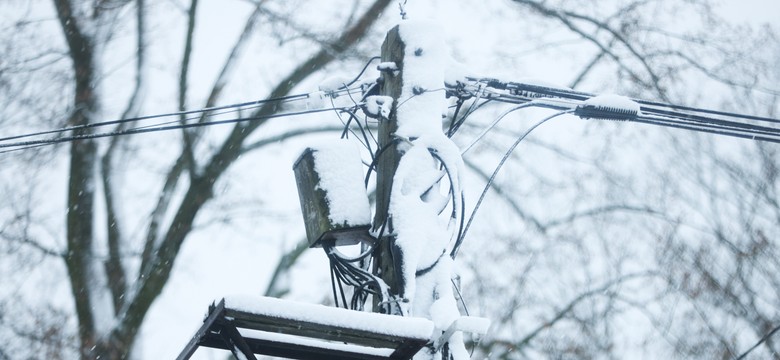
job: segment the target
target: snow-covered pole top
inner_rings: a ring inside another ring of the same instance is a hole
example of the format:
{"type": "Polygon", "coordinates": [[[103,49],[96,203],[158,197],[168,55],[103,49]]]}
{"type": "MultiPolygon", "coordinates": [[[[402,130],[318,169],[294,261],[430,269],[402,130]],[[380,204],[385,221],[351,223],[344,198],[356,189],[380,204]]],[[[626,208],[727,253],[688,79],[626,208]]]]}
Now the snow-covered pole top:
{"type": "Polygon", "coordinates": [[[399,122],[396,134],[405,138],[422,136],[428,134],[442,134],[441,121],[441,114],[446,105],[446,99],[444,93],[445,65],[448,60],[441,30],[437,25],[422,21],[404,21],[399,26],[399,34],[405,45],[404,56],[403,82],[396,115],[399,122]]]}
{"type": "MultiPolygon", "coordinates": [[[[380,94],[393,99],[392,108],[388,118],[380,122],[378,139],[380,148],[396,147],[402,139],[409,139],[436,132],[441,133],[441,115],[446,107],[446,98],[443,90],[445,73],[446,53],[441,29],[436,25],[421,21],[405,20],[388,32],[382,47],[382,62],[385,68],[392,68],[392,71],[383,71],[380,94]]],[[[386,221],[393,175],[398,165],[400,155],[396,148],[384,152],[377,162],[377,209],[374,220],[374,231],[379,231],[386,221]]],[[[386,229],[385,234],[390,233],[392,229],[386,229]]]]}

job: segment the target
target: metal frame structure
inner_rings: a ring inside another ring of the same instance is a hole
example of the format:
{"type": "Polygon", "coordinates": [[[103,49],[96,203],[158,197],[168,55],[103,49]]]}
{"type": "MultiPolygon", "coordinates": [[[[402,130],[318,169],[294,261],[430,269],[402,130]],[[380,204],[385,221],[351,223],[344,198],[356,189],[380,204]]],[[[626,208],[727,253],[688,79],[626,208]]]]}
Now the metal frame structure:
{"type": "Polygon", "coordinates": [[[430,337],[415,338],[383,334],[341,326],[325,325],[310,319],[290,319],[253,313],[238,309],[227,307],[223,298],[218,304],[211,305],[203,324],[179,355],[176,360],[188,360],[200,346],[230,350],[238,359],[256,360],[255,353],[290,359],[344,359],[348,360],[411,359],[417,352],[430,343],[430,337]],[[368,351],[361,352],[360,348],[389,349],[387,356],[378,355],[374,352],[368,351]],[[290,340],[280,340],[279,334],[284,334],[290,340]],[[339,349],[338,345],[354,345],[339,349]]]}

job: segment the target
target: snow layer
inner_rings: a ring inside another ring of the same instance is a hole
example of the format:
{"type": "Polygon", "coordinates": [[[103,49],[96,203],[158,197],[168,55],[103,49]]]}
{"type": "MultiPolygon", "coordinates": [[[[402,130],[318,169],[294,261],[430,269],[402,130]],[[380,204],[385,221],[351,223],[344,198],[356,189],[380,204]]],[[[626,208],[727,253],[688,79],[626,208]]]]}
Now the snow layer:
{"type": "Polygon", "coordinates": [[[384,348],[376,348],[349,344],[318,340],[291,335],[278,333],[273,333],[249,329],[238,329],[242,336],[279,342],[289,343],[299,345],[329,349],[339,351],[343,351],[383,357],[389,357],[394,351],[394,349],[384,348]]]}
{"type": "MultiPolygon", "coordinates": [[[[418,291],[414,299],[416,316],[425,316],[431,318],[434,322],[436,333],[440,334],[448,329],[451,324],[458,320],[460,316],[450,280],[452,272],[453,261],[450,257],[445,255],[431,271],[417,278],[418,288],[429,290],[425,292],[418,291]]],[[[455,360],[469,359],[470,357],[464,345],[462,332],[455,332],[448,341],[451,354],[455,360]]],[[[414,360],[431,359],[425,354],[418,354],[414,360]]]]}
{"type": "Polygon", "coordinates": [[[517,80],[518,83],[554,89],[567,90],[573,90],[570,88],[544,79],[529,77],[525,77],[517,80]]]}
{"type": "MultiPolygon", "coordinates": [[[[405,315],[420,316],[432,319],[438,335],[460,316],[451,286],[452,261],[448,254],[448,248],[454,237],[460,215],[462,193],[460,185],[460,175],[464,166],[457,146],[442,133],[441,122],[442,113],[447,109],[444,91],[445,69],[449,59],[438,27],[424,22],[404,21],[399,26],[399,34],[405,45],[402,89],[397,108],[398,128],[395,134],[406,141],[398,146],[403,153],[393,179],[389,209],[397,244],[401,251],[401,271],[404,281],[402,293],[407,302],[400,303],[405,315]],[[449,201],[454,211],[441,213],[449,201]]],[[[456,333],[449,341],[454,360],[469,359],[460,333],[456,333]]],[[[440,359],[440,354],[421,352],[414,359],[440,359]]],[[[456,71],[452,78],[459,78],[456,71]]]]}
{"type": "Polygon", "coordinates": [[[224,298],[226,308],[242,311],[255,314],[273,316],[286,319],[320,324],[330,326],[336,326],[356,330],[369,331],[380,334],[401,336],[418,339],[430,339],[433,332],[433,323],[429,320],[422,318],[404,317],[374,313],[370,313],[325,306],[259,296],[251,296],[243,295],[224,298]]]}
{"type": "Polygon", "coordinates": [[[399,126],[396,134],[403,137],[412,137],[424,134],[441,133],[441,115],[447,104],[443,92],[445,72],[444,68],[447,63],[448,57],[441,35],[441,31],[437,26],[421,21],[404,21],[399,26],[399,34],[405,46],[402,89],[397,110],[399,126]]]}
{"type": "Polygon", "coordinates": [[[391,109],[393,104],[393,98],[389,96],[370,96],[366,98],[366,111],[374,116],[380,116],[385,119],[389,118],[391,109]]]}
{"type": "Polygon", "coordinates": [[[306,108],[312,110],[317,109],[321,109],[325,107],[325,93],[322,91],[314,91],[316,92],[309,93],[306,100],[306,108]]]}
{"type": "Polygon", "coordinates": [[[461,317],[455,321],[455,328],[460,331],[474,333],[472,334],[485,335],[490,327],[490,320],[486,318],[466,316],[467,317],[461,317]]]}
{"type": "Polygon", "coordinates": [[[382,62],[377,66],[377,70],[382,71],[397,71],[399,70],[397,64],[394,62],[382,62]]]}
{"type": "Polygon", "coordinates": [[[333,77],[327,78],[320,83],[318,87],[320,91],[329,92],[335,91],[344,88],[352,80],[348,78],[343,76],[335,76],[333,77]]]}
{"type": "Polygon", "coordinates": [[[359,150],[354,143],[346,141],[339,141],[315,147],[313,153],[316,171],[320,179],[318,187],[326,192],[326,196],[329,206],[329,219],[331,224],[351,226],[369,225],[371,221],[371,212],[368,197],[363,182],[363,170],[359,150]]]}
{"type": "Polygon", "coordinates": [[[584,105],[588,105],[605,108],[611,108],[621,110],[628,112],[633,112],[640,113],[640,105],[636,102],[627,97],[614,94],[601,94],[590,98],[583,102],[584,105]]]}
{"type": "Polygon", "coordinates": [[[465,84],[469,82],[468,77],[478,77],[474,73],[463,64],[451,57],[448,57],[448,62],[445,68],[445,83],[449,86],[456,86],[458,83],[465,84]]]}

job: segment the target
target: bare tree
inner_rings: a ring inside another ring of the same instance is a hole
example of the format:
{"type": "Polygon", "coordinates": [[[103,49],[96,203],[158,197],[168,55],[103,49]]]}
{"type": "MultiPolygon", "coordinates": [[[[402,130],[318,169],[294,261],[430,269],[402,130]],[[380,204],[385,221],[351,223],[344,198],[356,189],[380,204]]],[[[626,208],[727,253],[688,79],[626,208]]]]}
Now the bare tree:
{"type": "MultiPolygon", "coordinates": [[[[759,174],[773,168],[775,146],[705,136],[708,147],[697,146],[694,134],[594,122],[583,125],[546,125],[557,130],[537,129],[518,149],[494,185],[488,200],[495,211],[477,216],[489,228],[470,238],[478,244],[464,250],[464,297],[470,311],[490,315],[495,322],[489,336],[474,343],[476,353],[490,358],[620,358],[638,353],[687,358],[734,358],[777,327],[775,290],[769,277],[776,265],[772,232],[777,230],[777,219],[769,218],[775,195],[763,196],[776,180],[759,174]],[[693,158],[708,157],[711,168],[692,167],[693,158]],[[717,150],[719,141],[738,151],[737,155],[717,150]],[[718,220],[715,225],[700,224],[701,219],[718,220]],[[577,139],[577,134],[597,141],[577,139]],[[683,289],[697,283],[695,291],[683,289]]],[[[577,57],[578,68],[569,86],[588,91],[619,88],[624,94],[681,104],[696,102],[706,87],[724,89],[725,101],[711,99],[707,106],[723,106],[742,112],[771,116],[777,112],[776,92],[771,85],[773,49],[745,57],[741,49],[758,49],[775,36],[771,29],[752,30],[731,27],[707,2],[678,6],[662,1],[630,1],[584,8],[568,2],[517,1],[517,9],[545,26],[560,27],[577,39],[571,42],[591,51],[592,57],[577,57]],[[704,28],[689,32],[662,25],[671,8],[704,28]],[[760,106],[741,108],[737,99],[760,106]],[[688,78],[703,81],[691,88],[688,78]],[[664,14],[661,18],[645,16],[651,13],[664,14]]],[[[494,156],[525,130],[520,126],[506,124],[466,159],[476,178],[486,181],[496,161],[494,156]]],[[[771,337],[761,341],[763,356],[776,353],[771,337]]],[[[485,126],[477,120],[473,135],[485,126]]]]}
{"type": "MultiPolygon", "coordinates": [[[[735,144],[736,153],[718,153],[715,139],[596,121],[546,124],[524,140],[494,184],[457,261],[464,267],[461,273],[465,307],[495,322],[490,335],[472,343],[476,355],[492,358],[621,358],[638,352],[695,358],[736,357],[777,326],[777,231],[776,154],[772,146],[735,144]]],[[[68,279],[71,303],[53,309],[31,305],[34,320],[20,325],[8,319],[18,313],[14,299],[24,299],[24,277],[13,276],[1,291],[0,310],[0,335],[61,349],[64,357],[129,359],[150,309],[170,279],[181,250],[209,206],[220,199],[220,184],[241,157],[287,139],[334,131],[335,127],[303,122],[264,133],[273,123],[262,119],[281,110],[273,102],[249,110],[256,121],[236,124],[224,132],[184,129],[150,151],[142,138],[85,139],[55,147],[35,149],[5,162],[2,196],[10,205],[0,210],[0,249],[4,273],[34,274],[39,266],[68,279]],[[135,191],[122,184],[129,178],[126,162],[139,152],[156,159],[145,165],[157,173],[151,190],[135,191]],[[66,216],[38,204],[49,188],[67,182],[66,216]],[[49,175],[60,161],[68,162],[66,181],[49,175]]],[[[167,110],[209,107],[231,100],[241,63],[279,51],[256,97],[280,98],[324,71],[369,58],[362,48],[377,49],[383,29],[372,28],[387,19],[378,16],[395,1],[347,1],[319,8],[323,14],[300,12],[301,1],[245,0],[246,14],[215,73],[215,79],[200,96],[192,84],[200,54],[197,47],[203,3],[197,0],[164,4],[178,9],[175,58],[161,66],[155,59],[155,17],[171,8],[143,0],[90,1],[52,0],[56,21],[42,19],[33,7],[20,5],[18,19],[4,26],[0,67],[0,104],[5,135],[55,127],[89,125],[108,118],[108,112],[129,120],[148,111],[149,88],[161,82],[149,73],[167,65],[170,92],[167,110]],[[115,69],[123,70],[123,91],[104,88],[115,69]],[[124,62],[107,56],[129,43],[133,44],[124,62]],[[311,16],[328,19],[312,27],[311,16]]],[[[707,96],[708,104],[731,108],[751,101],[753,113],[777,116],[777,93],[763,77],[777,76],[771,52],[772,28],[754,31],[731,27],[716,16],[709,1],[614,1],[582,6],[576,2],[515,0],[509,3],[485,2],[494,13],[486,27],[499,18],[522,33],[527,58],[571,53],[569,86],[583,91],[606,91],[683,104],[697,104],[710,88],[722,89],[728,95],[723,102],[707,96]],[[678,31],[667,25],[685,16],[691,27],[678,31]],[[562,34],[562,40],[532,34],[562,34]],[[691,80],[708,86],[690,87],[691,80]]],[[[525,128],[521,122],[505,122],[465,157],[470,170],[467,202],[476,198],[501,155],[525,128]]],[[[281,297],[290,290],[283,279],[307,246],[301,241],[281,258],[264,293],[281,297]]],[[[480,132],[498,110],[486,106],[471,116],[454,139],[461,143],[480,132]]],[[[754,352],[769,356],[778,350],[777,339],[766,338],[754,352]]],[[[18,352],[0,345],[0,360],[18,352]]],[[[81,126],[73,134],[91,134],[93,129],[81,126]]],[[[515,51],[509,44],[495,53],[515,51]]],[[[206,122],[212,111],[193,121],[206,122]]],[[[113,130],[134,126],[125,122],[113,130]]]]}
{"type": "MultiPolygon", "coordinates": [[[[141,326],[150,308],[165,286],[183,243],[192,230],[196,216],[214,196],[214,185],[236,159],[246,152],[262,147],[263,141],[247,142],[248,138],[266,122],[257,121],[238,125],[211,151],[198,150],[202,132],[182,131],[180,153],[172,162],[147,225],[147,237],[138,257],[127,255],[131,239],[122,217],[121,188],[114,187],[120,174],[115,165],[129,148],[124,138],[113,138],[106,142],[89,139],[76,140],[67,146],[69,159],[66,231],[66,244],[61,254],[55,250],[51,254],[63,258],[69,281],[78,325],[79,355],[82,359],[117,359],[129,357],[141,326]],[[99,208],[106,208],[105,224],[99,224],[99,208]]],[[[77,2],[66,0],[53,0],[53,4],[70,67],[71,100],[66,124],[75,127],[73,135],[87,135],[93,132],[89,125],[99,121],[106,95],[101,86],[102,78],[106,76],[103,61],[117,35],[117,28],[123,26],[135,35],[134,74],[132,87],[121,118],[128,119],[138,115],[142,106],[149,65],[148,54],[151,40],[147,35],[147,13],[151,6],[144,1],[111,1],[77,2]],[[122,20],[128,12],[134,13],[133,21],[122,20]]],[[[365,35],[391,1],[380,0],[361,7],[355,17],[332,32],[320,34],[319,50],[301,61],[287,76],[282,77],[266,96],[274,98],[286,95],[298,84],[330,63],[345,56],[365,35]]],[[[211,107],[222,99],[223,90],[233,77],[231,72],[254,32],[255,25],[261,21],[278,22],[289,17],[286,13],[263,17],[261,10],[271,2],[261,1],[251,4],[254,8],[233,48],[229,53],[203,107],[211,107]]],[[[188,78],[190,74],[193,37],[197,28],[198,0],[193,0],[185,14],[187,21],[183,53],[178,80],[178,108],[184,110],[188,105],[188,78]]],[[[274,105],[256,108],[251,116],[261,118],[278,110],[274,105]]],[[[130,123],[121,123],[116,130],[121,130],[130,123]]],[[[22,242],[35,243],[23,237],[22,242]]]]}

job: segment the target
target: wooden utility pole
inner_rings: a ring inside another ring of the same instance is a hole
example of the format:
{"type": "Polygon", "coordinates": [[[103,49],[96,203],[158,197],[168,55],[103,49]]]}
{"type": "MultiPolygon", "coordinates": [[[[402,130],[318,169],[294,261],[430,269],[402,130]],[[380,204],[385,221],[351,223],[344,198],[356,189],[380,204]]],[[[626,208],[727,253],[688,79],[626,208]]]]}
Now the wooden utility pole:
{"type": "MultiPolygon", "coordinates": [[[[388,119],[382,119],[379,124],[379,132],[378,137],[379,147],[376,169],[377,174],[376,197],[376,208],[373,227],[374,232],[382,231],[382,235],[378,240],[378,244],[374,254],[374,265],[373,272],[381,278],[387,285],[391,299],[383,299],[388,302],[403,297],[401,293],[403,287],[402,278],[394,263],[393,255],[396,251],[392,220],[388,211],[389,207],[393,178],[399,163],[401,155],[393,139],[398,126],[397,112],[398,100],[402,91],[404,68],[404,53],[405,47],[399,34],[399,26],[395,26],[387,34],[381,49],[381,59],[383,63],[391,62],[396,64],[398,71],[383,71],[379,94],[393,98],[393,106],[388,119]]],[[[395,303],[391,303],[391,309],[390,313],[400,315],[400,309],[395,303]]],[[[374,305],[374,311],[383,311],[384,307],[378,305],[375,298],[374,305]]]]}
{"type": "MultiPolygon", "coordinates": [[[[375,158],[377,165],[377,205],[373,227],[380,234],[374,254],[374,274],[382,279],[388,287],[387,305],[374,303],[374,310],[397,315],[427,318],[434,322],[434,334],[440,334],[426,354],[432,359],[443,353],[445,359],[469,359],[462,337],[462,330],[484,333],[489,325],[488,320],[463,319],[458,310],[450,281],[452,260],[446,251],[452,239],[452,224],[456,224],[461,205],[460,173],[463,167],[458,148],[442,131],[442,112],[446,107],[445,93],[441,91],[444,84],[445,47],[439,29],[427,23],[405,21],[389,31],[382,46],[382,79],[380,95],[392,99],[392,106],[387,118],[379,121],[379,150],[375,158]],[[453,209],[448,224],[442,223],[442,198],[435,198],[440,188],[449,184],[451,199],[445,199],[453,209]]],[[[382,99],[385,104],[390,99],[382,99]]]]}

